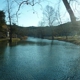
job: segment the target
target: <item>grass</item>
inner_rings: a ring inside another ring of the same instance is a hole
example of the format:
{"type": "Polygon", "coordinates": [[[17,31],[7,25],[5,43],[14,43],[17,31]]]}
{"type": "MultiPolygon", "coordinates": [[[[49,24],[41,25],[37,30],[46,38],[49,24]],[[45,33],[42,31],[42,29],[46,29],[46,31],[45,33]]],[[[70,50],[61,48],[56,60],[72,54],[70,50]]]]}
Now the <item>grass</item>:
{"type": "MultiPolygon", "coordinates": [[[[21,40],[18,38],[12,38],[12,42],[16,42],[21,40]]],[[[0,39],[0,42],[5,41],[9,41],[9,38],[2,38],[4,39],[0,39]]]]}
{"type": "MultiPolygon", "coordinates": [[[[68,36],[67,40],[65,36],[57,36],[59,37],[54,37],[54,40],[57,40],[69,42],[79,45],[80,45],[80,40],[79,36],[68,36]]],[[[12,38],[12,42],[16,42],[20,41],[20,38],[12,38]]],[[[2,38],[4,39],[0,39],[0,43],[2,41],[8,41],[10,39],[8,38],[2,38]]],[[[52,37],[48,37],[45,39],[50,39],[51,41],[52,37]]]]}
{"type": "Polygon", "coordinates": [[[66,37],[56,37],[53,39],[58,40],[69,42],[80,45],[80,40],[79,36],[68,36],[67,40],[66,37]]]}
{"type": "Polygon", "coordinates": [[[15,42],[20,41],[20,38],[12,38],[12,42],[15,42]]]}
{"type": "MultiPolygon", "coordinates": [[[[69,42],[79,45],[80,45],[80,37],[78,36],[68,36],[66,40],[66,36],[57,36],[59,37],[54,37],[54,40],[57,40],[69,42]]],[[[48,37],[45,39],[49,39],[52,40],[52,37],[48,37]]]]}
{"type": "Polygon", "coordinates": [[[4,41],[8,41],[10,39],[6,38],[2,38],[4,39],[0,39],[0,42],[4,41]]]}

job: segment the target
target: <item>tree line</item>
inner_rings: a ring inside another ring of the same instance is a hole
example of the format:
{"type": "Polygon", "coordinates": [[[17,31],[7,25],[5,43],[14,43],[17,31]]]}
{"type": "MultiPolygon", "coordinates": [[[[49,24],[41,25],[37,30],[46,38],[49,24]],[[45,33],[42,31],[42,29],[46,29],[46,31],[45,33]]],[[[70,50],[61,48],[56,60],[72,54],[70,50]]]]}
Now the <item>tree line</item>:
{"type": "MultiPolygon", "coordinates": [[[[39,24],[39,27],[33,27],[23,28],[17,25],[12,23],[12,16],[13,18],[11,6],[13,6],[11,5],[11,1],[7,0],[7,11],[9,24],[7,25],[8,27],[8,29],[10,33],[10,42],[12,39],[13,34],[16,34],[18,37],[26,35],[30,36],[39,37],[43,38],[47,36],[52,36],[53,39],[55,35],[56,36],[66,36],[67,39],[67,36],[71,35],[75,35],[75,33],[79,34],[79,21],[76,21],[76,18],[72,9],[69,3],[69,2],[76,1],[74,0],[68,0],[70,1],[66,0],[61,0],[64,4],[66,9],[70,16],[71,22],[64,24],[62,24],[59,12],[60,8],[59,10],[59,5],[56,11],[52,6],[47,5],[44,11],[43,12],[43,16],[44,16],[42,20],[39,24]],[[61,23],[59,26],[54,26],[54,22],[55,22],[57,21],[61,23]],[[43,27],[46,26],[47,26],[48,27],[43,27]],[[46,22],[46,25],[45,24],[46,22]]],[[[23,4],[34,6],[37,4],[40,4],[40,0],[34,1],[36,0],[28,1],[30,0],[23,1],[25,0],[21,0],[20,2],[13,0],[12,2],[13,2],[12,4],[15,3],[17,3],[18,7],[18,11],[17,11],[16,15],[18,15],[18,12],[23,4]]],[[[5,31],[5,28],[3,31],[2,26],[3,25],[7,24],[6,23],[5,18],[5,13],[4,11],[0,11],[0,20],[1,18],[0,23],[0,33],[2,30],[4,34],[5,33],[7,32],[7,30],[5,31]]]]}
{"type": "Polygon", "coordinates": [[[75,23],[79,25],[75,27],[75,25],[73,26],[71,22],[66,23],[56,26],[50,26],[52,27],[44,26],[46,27],[40,26],[36,27],[34,26],[28,27],[24,27],[16,25],[12,25],[13,33],[18,35],[18,37],[24,36],[28,36],[42,38],[52,37],[53,40],[55,38],[53,37],[64,36],[66,37],[66,40],[68,36],[73,36],[78,35],[79,37],[80,33],[80,24],[79,26],[80,21],[76,21],[77,22],[75,23]]]}

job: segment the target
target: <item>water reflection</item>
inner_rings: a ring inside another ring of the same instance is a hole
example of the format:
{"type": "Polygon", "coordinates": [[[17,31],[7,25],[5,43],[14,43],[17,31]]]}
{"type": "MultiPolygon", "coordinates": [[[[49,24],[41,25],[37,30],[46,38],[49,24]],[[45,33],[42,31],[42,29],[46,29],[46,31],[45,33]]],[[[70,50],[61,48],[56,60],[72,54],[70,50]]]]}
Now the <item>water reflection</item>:
{"type": "MultiPolygon", "coordinates": [[[[19,42],[13,43],[10,45],[9,43],[5,43],[4,45],[0,45],[0,80],[70,80],[68,79],[72,80],[76,80],[80,79],[80,75],[79,77],[80,71],[80,64],[79,66],[80,60],[80,47],[76,45],[73,44],[60,41],[56,41],[56,40],[53,41],[45,39],[31,38],[30,38],[25,41],[21,41],[19,42]]],[[[0,43],[2,44],[4,43],[0,43]]]]}

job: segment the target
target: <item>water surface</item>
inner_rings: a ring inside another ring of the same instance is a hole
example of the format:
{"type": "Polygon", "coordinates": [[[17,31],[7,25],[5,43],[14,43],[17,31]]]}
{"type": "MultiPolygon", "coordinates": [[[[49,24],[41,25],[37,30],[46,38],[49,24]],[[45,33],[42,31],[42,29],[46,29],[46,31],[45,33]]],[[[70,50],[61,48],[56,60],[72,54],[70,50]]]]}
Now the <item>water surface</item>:
{"type": "Polygon", "coordinates": [[[5,42],[1,43],[0,44],[0,80],[80,80],[80,46],[70,43],[61,41],[53,40],[55,41],[45,39],[33,38],[29,38],[25,41],[21,41],[17,43],[13,43],[12,45],[8,45],[10,44],[5,42]]]}

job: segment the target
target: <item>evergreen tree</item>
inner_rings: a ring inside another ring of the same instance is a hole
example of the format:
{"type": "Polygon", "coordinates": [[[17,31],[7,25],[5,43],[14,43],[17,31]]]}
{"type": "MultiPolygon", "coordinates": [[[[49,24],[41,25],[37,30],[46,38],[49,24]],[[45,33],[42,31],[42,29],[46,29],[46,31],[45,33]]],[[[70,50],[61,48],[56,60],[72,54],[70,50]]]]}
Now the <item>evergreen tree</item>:
{"type": "Polygon", "coordinates": [[[2,25],[6,24],[5,23],[5,15],[4,11],[0,11],[0,31],[2,29],[2,25]]]}

